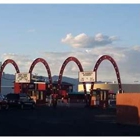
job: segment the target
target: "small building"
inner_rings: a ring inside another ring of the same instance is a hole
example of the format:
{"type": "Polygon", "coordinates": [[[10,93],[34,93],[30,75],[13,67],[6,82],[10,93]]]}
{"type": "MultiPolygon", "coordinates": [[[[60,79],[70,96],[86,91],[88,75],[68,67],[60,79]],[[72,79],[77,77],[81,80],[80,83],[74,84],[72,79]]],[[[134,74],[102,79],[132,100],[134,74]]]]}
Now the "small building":
{"type": "MultiPolygon", "coordinates": [[[[95,83],[94,85],[94,89],[100,88],[101,89],[106,89],[111,91],[115,93],[118,93],[119,89],[118,84],[116,83],[110,83],[104,82],[106,83],[95,83]]],[[[122,83],[122,88],[125,94],[126,93],[135,93],[133,92],[137,93],[140,93],[140,84],[126,84],[122,83]]],[[[78,87],[78,92],[83,92],[84,91],[83,88],[83,84],[79,84],[78,87]]],[[[87,92],[90,93],[91,86],[90,82],[89,84],[86,84],[87,92]]]]}
{"type": "Polygon", "coordinates": [[[50,88],[50,84],[48,82],[38,81],[32,81],[29,83],[14,83],[14,93],[21,93],[23,92],[28,94],[39,104],[44,104],[46,101],[46,97],[53,93],[58,93],[58,91],[60,95],[64,95],[68,92],[72,92],[73,90],[73,84],[66,82],[62,82],[61,85],[61,89],[59,92],[57,81],[54,81],[52,84],[52,89],[50,88]]]}

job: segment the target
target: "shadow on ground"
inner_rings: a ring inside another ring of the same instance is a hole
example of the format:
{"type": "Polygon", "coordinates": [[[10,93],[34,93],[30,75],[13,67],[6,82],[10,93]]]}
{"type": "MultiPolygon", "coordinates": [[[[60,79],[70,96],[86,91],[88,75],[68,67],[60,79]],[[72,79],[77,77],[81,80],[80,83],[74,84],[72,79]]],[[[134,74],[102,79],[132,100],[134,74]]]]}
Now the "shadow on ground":
{"type": "Polygon", "coordinates": [[[38,107],[34,110],[26,109],[22,110],[16,109],[4,110],[0,111],[0,135],[3,136],[140,136],[140,128],[139,126],[129,125],[124,125],[116,123],[116,110],[114,109],[97,109],[81,107],[59,107],[55,108],[55,109],[51,107],[41,106],[42,107],[38,107]]]}

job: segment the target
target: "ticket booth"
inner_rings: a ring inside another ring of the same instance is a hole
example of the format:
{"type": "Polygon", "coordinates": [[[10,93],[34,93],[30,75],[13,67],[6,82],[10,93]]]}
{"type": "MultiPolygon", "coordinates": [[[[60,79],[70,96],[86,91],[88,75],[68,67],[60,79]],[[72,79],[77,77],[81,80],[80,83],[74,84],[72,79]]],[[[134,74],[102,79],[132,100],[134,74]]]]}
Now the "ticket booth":
{"type": "MultiPolygon", "coordinates": [[[[50,84],[46,82],[36,82],[32,81],[29,83],[16,83],[15,81],[14,86],[14,93],[26,93],[33,98],[36,103],[39,104],[46,104],[46,101],[49,96],[54,93],[55,94],[57,94],[57,91],[59,91],[57,88],[58,87],[57,82],[54,82],[51,90],[50,85],[50,84]]],[[[62,87],[60,91],[60,94],[62,96],[67,97],[66,94],[67,96],[67,91],[72,91],[73,87],[72,84],[64,82],[62,82],[62,86],[60,87],[62,87]]]]}
{"type": "Polygon", "coordinates": [[[91,106],[96,107],[103,108],[107,108],[108,106],[108,90],[100,89],[95,89],[97,90],[93,90],[93,95],[91,95],[91,106]]]}
{"type": "Polygon", "coordinates": [[[33,98],[36,103],[39,104],[45,104],[46,100],[46,96],[51,94],[51,91],[49,87],[48,89],[48,84],[44,82],[35,82],[31,83],[14,83],[14,93],[26,93],[33,98]]]}
{"type": "Polygon", "coordinates": [[[116,107],[116,93],[112,92],[114,91],[109,91],[108,96],[108,105],[111,107],[116,107]]]}
{"type": "Polygon", "coordinates": [[[36,101],[37,104],[45,104],[46,100],[46,96],[50,94],[51,93],[47,93],[50,92],[48,88],[48,84],[44,82],[33,82],[35,83],[30,83],[28,87],[28,91],[27,92],[31,97],[32,98],[36,101]]]}

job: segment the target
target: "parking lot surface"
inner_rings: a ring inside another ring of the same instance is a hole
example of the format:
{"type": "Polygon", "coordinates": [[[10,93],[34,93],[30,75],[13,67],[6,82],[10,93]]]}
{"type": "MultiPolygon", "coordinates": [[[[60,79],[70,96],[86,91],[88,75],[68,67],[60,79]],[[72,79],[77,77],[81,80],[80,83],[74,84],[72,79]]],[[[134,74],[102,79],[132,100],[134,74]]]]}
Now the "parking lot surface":
{"type": "Polygon", "coordinates": [[[116,121],[116,113],[115,109],[107,109],[102,110],[90,108],[88,108],[81,106],[59,106],[56,108],[45,106],[39,106],[35,108],[37,109],[27,109],[29,108],[22,110],[13,108],[8,110],[1,110],[0,113],[0,136],[140,136],[140,126],[128,125],[117,124],[116,121]]]}

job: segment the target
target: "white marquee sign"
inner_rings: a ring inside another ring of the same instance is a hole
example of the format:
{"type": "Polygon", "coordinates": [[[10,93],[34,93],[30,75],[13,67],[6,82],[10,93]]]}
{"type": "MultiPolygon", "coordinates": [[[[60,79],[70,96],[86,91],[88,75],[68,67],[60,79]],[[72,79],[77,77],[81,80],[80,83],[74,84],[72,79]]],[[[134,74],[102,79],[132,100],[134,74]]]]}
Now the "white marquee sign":
{"type": "Polygon", "coordinates": [[[18,83],[30,83],[31,79],[31,74],[29,73],[16,73],[15,78],[15,82],[18,83]]]}
{"type": "Polygon", "coordinates": [[[79,72],[79,82],[95,82],[95,72],[91,71],[86,71],[82,72],[79,72]]]}

